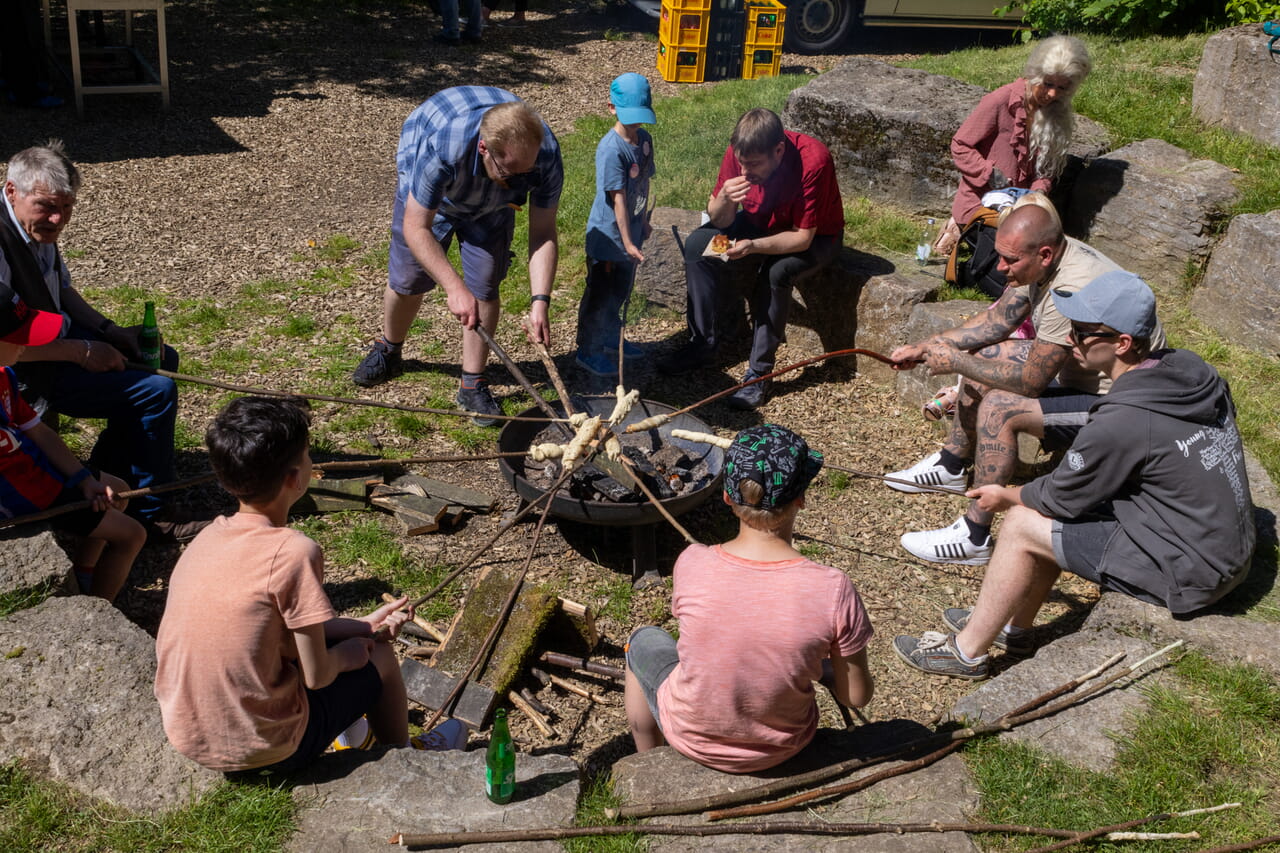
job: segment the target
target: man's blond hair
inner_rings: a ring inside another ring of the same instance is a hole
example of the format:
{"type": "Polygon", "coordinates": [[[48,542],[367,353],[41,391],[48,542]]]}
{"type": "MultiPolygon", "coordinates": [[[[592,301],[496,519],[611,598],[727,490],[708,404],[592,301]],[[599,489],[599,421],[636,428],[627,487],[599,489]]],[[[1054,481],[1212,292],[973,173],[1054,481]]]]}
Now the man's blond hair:
{"type": "Polygon", "coordinates": [[[519,152],[523,153],[536,152],[542,143],[544,134],[543,122],[536,112],[521,100],[499,104],[489,109],[481,119],[480,136],[489,150],[496,156],[503,157],[510,153],[519,152]]]}

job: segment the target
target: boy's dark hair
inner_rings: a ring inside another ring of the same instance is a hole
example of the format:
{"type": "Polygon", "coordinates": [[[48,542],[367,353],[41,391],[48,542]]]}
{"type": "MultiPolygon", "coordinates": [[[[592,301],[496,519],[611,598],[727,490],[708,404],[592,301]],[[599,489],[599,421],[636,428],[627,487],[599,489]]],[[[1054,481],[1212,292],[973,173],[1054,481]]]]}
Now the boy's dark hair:
{"type": "Polygon", "coordinates": [[[270,398],[249,396],[234,400],[221,411],[207,429],[205,437],[212,467],[222,487],[236,498],[247,503],[268,501],[277,494],[288,473],[308,446],[310,418],[307,403],[299,398],[270,398]]]}
{"type": "Polygon", "coordinates": [[[730,145],[736,154],[742,156],[770,155],[786,139],[782,122],[777,114],[765,108],[754,108],[741,116],[731,136],[730,145]]]}

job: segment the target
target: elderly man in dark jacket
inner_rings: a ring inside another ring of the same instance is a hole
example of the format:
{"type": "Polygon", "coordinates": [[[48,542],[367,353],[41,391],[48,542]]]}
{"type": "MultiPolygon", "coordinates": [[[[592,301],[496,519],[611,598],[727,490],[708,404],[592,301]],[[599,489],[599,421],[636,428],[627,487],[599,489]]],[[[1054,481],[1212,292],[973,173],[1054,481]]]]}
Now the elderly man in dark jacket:
{"type": "Polygon", "coordinates": [[[898,636],[894,648],[908,664],[931,673],[976,680],[987,676],[987,651],[992,645],[1017,654],[1031,652],[1028,629],[1063,569],[1111,589],[1184,615],[1214,603],[1236,587],[1247,574],[1256,538],[1252,503],[1232,399],[1225,381],[1195,353],[1171,348],[1148,353],[1150,335],[1155,326],[1155,300],[1147,284],[1131,273],[1112,270],[1077,292],[1054,291],[1054,302],[1071,323],[1072,355],[1081,365],[1102,371],[1114,381],[1110,393],[1100,398],[1064,460],[1055,471],[1022,487],[986,485],[969,492],[986,510],[1010,509],[974,609],[949,608],[942,617],[953,633],[926,632],[923,637],[898,636]]]}

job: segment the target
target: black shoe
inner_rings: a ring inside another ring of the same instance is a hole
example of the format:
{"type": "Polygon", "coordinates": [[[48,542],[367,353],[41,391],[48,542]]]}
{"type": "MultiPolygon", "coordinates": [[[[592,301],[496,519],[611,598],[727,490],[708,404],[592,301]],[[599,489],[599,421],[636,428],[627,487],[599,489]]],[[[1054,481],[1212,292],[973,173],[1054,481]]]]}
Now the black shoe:
{"type": "MultiPolygon", "coordinates": [[[[764,404],[770,393],[772,384],[772,380],[764,380],[740,389],[726,400],[727,405],[735,409],[750,411],[758,408],[764,404]]],[[[747,382],[761,376],[749,368],[744,375],[742,381],[747,382]]]]}
{"type": "Polygon", "coordinates": [[[460,46],[462,42],[461,38],[454,36],[447,36],[442,33],[439,33],[432,36],[433,41],[440,44],[452,47],[456,47],[460,46]]]}
{"type": "Polygon", "coordinates": [[[669,375],[678,375],[694,371],[706,367],[711,360],[713,353],[706,345],[698,342],[690,341],[676,351],[658,360],[657,367],[659,372],[669,375]]]}
{"type": "Polygon", "coordinates": [[[352,382],[363,387],[372,387],[403,374],[402,355],[398,348],[394,350],[380,338],[374,344],[370,351],[352,374],[352,382]]]}
{"type": "Polygon", "coordinates": [[[482,381],[474,389],[459,388],[455,399],[459,406],[468,411],[478,413],[472,419],[472,423],[478,426],[485,427],[492,426],[498,423],[497,419],[485,415],[501,415],[502,412],[491,392],[487,383],[482,381]]]}

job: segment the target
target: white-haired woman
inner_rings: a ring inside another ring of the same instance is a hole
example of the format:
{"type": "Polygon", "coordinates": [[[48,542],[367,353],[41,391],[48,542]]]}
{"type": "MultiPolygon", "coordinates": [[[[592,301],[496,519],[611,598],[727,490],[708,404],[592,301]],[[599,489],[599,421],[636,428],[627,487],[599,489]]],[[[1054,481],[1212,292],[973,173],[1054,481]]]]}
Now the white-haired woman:
{"type": "Polygon", "coordinates": [[[954,135],[950,149],[961,178],[953,203],[952,215],[935,248],[939,253],[949,253],[963,227],[981,207],[981,197],[988,191],[1009,186],[1048,192],[1063,168],[1074,125],[1072,98],[1092,67],[1085,43],[1071,36],[1055,36],[1039,42],[1029,56],[1022,77],[987,94],[954,135]]]}

